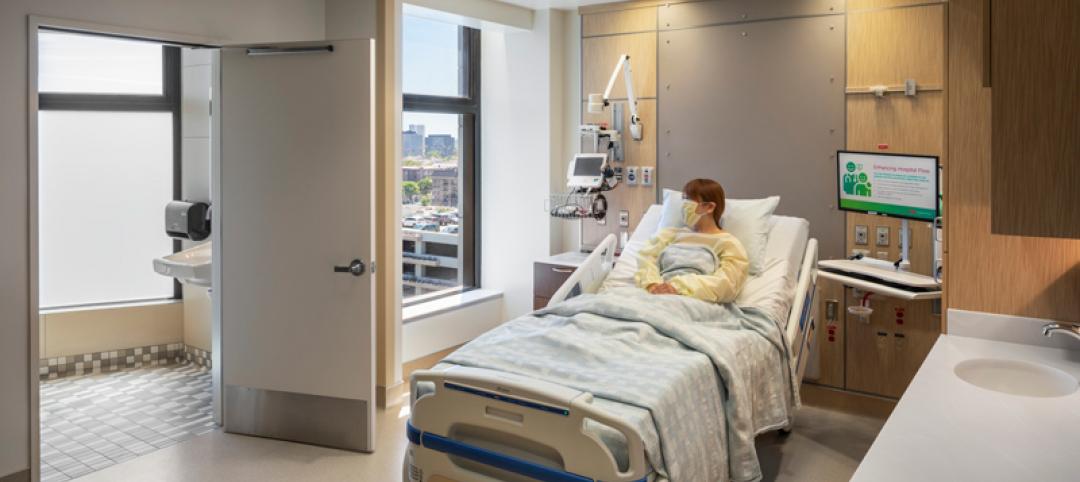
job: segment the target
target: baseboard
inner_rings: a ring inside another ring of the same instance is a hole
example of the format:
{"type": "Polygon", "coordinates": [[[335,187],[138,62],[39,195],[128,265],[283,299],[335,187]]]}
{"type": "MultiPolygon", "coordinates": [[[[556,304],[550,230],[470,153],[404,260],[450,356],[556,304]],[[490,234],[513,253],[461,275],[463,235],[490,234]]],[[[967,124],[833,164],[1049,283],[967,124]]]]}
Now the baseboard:
{"type": "Polygon", "coordinates": [[[0,477],[0,482],[29,482],[31,479],[31,472],[28,468],[24,470],[0,477]]]}
{"type": "Polygon", "coordinates": [[[882,419],[888,419],[896,405],[897,401],[892,399],[873,395],[849,391],[811,383],[803,383],[800,393],[803,404],[859,415],[882,419]]]}
{"type": "Polygon", "coordinates": [[[400,405],[404,403],[408,403],[408,399],[409,391],[407,382],[401,382],[390,387],[376,386],[376,401],[378,409],[383,409],[400,405]]]}

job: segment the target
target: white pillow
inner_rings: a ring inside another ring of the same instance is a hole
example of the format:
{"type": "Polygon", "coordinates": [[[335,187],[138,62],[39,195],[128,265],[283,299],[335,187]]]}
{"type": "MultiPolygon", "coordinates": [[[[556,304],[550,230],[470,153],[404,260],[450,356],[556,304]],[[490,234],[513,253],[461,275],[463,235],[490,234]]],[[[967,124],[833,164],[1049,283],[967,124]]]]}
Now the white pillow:
{"type": "Polygon", "coordinates": [[[668,228],[682,228],[686,227],[683,216],[683,209],[684,201],[682,192],[669,189],[663,189],[663,201],[660,222],[656,231],[668,228]]]}
{"type": "Polygon", "coordinates": [[[764,270],[765,252],[769,237],[769,221],[780,200],[780,196],[771,196],[763,199],[726,199],[724,212],[721,219],[721,227],[739,239],[747,253],[750,262],[749,273],[754,276],[764,270]]]}

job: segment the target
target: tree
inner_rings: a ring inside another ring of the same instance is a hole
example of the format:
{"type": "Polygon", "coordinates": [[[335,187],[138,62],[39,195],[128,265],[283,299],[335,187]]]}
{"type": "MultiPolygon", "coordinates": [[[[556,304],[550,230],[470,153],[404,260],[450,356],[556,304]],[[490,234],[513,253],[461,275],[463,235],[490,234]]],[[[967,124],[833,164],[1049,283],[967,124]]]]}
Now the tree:
{"type": "Polygon", "coordinates": [[[422,206],[430,206],[431,204],[431,196],[427,194],[426,194],[422,196],[420,201],[422,206]]]}
{"type": "Polygon", "coordinates": [[[431,192],[433,182],[430,177],[425,177],[419,181],[418,184],[419,191],[424,194],[427,194],[431,192]]]}
{"type": "Polygon", "coordinates": [[[420,193],[420,189],[416,181],[404,181],[402,184],[402,196],[407,200],[411,200],[415,196],[420,193]]]}

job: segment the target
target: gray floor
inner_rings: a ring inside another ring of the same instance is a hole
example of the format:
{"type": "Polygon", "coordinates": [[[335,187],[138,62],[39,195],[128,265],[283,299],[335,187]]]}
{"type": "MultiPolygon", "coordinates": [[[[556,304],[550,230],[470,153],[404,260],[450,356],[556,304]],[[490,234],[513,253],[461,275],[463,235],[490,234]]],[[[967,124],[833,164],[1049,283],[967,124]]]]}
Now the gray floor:
{"type": "MultiPolygon", "coordinates": [[[[90,475],[86,481],[143,480],[166,481],[206,480],[252,481],[335,480],[374,481],[400,481],[405,441],[404,424],[408,416],[407,409],[399,409],[381,410],[377,415],[377,446],[375,454],[360,454],[258,438],[226,434],[218,430],[90,475]]],[[[766,481],[844,481],[849,479],[883,424],[883,420],[847,414],[805,405],[797,417],[794,432],[787,436],[771,433],[758,438],[757,446],[766,481]]]]}
{"type": "Polygon", "coordinates": [[[63,481],[86,475],[184,441],[214,429],[211,407],[211,382],[209,372],[195,365],[185,364],[136,369],[111,373],[55,379],[41,382],[41,481],[63,481]]]}

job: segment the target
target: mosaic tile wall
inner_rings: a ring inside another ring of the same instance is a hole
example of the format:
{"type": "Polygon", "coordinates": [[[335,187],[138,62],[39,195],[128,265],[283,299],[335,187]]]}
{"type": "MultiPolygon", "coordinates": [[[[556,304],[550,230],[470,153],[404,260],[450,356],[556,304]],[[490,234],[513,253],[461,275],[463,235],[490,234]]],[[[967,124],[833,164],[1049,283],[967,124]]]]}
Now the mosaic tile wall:
{"type": "Polygon", "coordinates": [[[41,380],[49,380],[78,375],[115,372],[121,370],[188,362],[204,368],[211,368],[210,352],[180,343],[155,345],[43,359],[39,359],[39,375],[41,380]]]}

